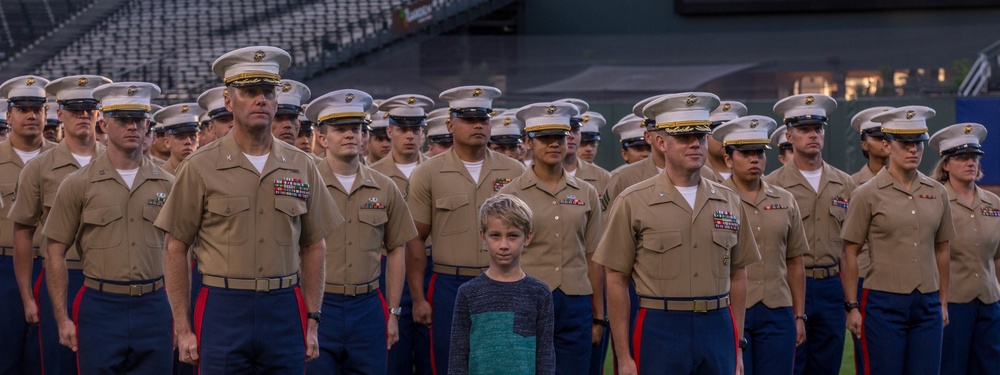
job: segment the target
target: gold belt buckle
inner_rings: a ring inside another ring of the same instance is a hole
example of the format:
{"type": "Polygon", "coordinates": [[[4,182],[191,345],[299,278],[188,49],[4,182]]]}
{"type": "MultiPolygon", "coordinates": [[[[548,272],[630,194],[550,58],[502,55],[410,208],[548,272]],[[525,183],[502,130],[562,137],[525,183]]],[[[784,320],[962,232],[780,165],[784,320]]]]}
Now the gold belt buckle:
{"type": "Polygon", "coordinates": [[[271,280],[266,278],[259,278],[254,280],[255,282],[255,291],[258,292],[268,292],[271,290],[270,283],[271,280]]]}
{"type": "Polygon", "coordinates": [[[133,284],[129,285],[129,295],[133,297],[137,297],[143,295],[143,285],[139,284],[133,284]]]}
{"type": "Polygon", "coordinates": [[[693,303],[693,310],[694,312],[703,313],[707,313],[708,309],[708,300],[694,300],[693,303]],[[703,303],[704,307],[704,308],[699,309],[699,302],[703,303]]]}
{"type": "Polygon", "coordinates": [[[347,296],[353,297],[357,295],[357,286],[355,285],[345,285],[344,290],[344,295],[347,296]]]}

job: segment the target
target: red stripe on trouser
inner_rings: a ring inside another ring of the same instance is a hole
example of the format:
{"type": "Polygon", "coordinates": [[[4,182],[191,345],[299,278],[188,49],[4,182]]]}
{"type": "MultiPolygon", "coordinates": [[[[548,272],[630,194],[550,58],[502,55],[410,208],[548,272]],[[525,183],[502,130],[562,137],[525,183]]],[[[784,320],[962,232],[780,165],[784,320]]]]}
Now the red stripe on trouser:
{"type": "Polygon", "coordinates": [[[864,328],[865,312],[865,307],[869,290],[867,289],[863,289],[862,298],[860,308],[860,313],[862,317],[861,337],[860,339],[862,347],[863,358],[864,362],[864,375],[870,375],[870,361],[867,341],[864,328]]]}
{"type": "MultiPolygon", "coordinates": [[[[432,325],[428,327],[429,334],[430,340],[430,358],[431,364],[432,374],[437,375],[437,371],[435,359],[434,348],[433,321],[432,325]]],[[[426,296],[427,302],[433,306],[433,294],[436,281],[437,273],[433,273],[431,277],[427,291],[426,296]]]]}
{"type": "MultiPolygon", "coordinates": [[[[199,292],[199,295],[194,308],[194,331],[200,358],[200,351],[201,347],[200,342],[202,330],[202,325],[207,298],[207,295],[209,291],[206,287],[202,287],[199,292]]],[[[200,364],[195,366],[195,373],[200,375],[200,364]]]]}
{"type": "MultiPolygon", "coordinates": [[[[735,358],[739,359],[739,351],[741,350],[739,347],[739,331],[735,319],[734,314],[732,309],[730,307],[730,315],[732,323],[734,333],[735,353],[735,358]]],[[[739,373],[734,369],[734,375],[739,373]]],[[[739,366],[739,363],[737,363],[737,370],[739,366]]]]}
{"type": "MultiPolygon", "coordinates": [[[[86,286],[82,286],[79,290],[74,300],[72,314],[76,329],[76,336],[78,341],[79,335],[79,328],[80,324],[79,317],[79,310],[82,298],[84,293],[86,289],[86,286]]],[[[79,375],[80,371],[79,358],[79,346],[76,352],[76,360],[77,364],[78,374],[79,375]]],[[[79,344],[79,341],[76,342],[79,344]]]]}
{"type": "MultiPolygon", "coordinates": [[[[383,314],[384,312],[384,317],[386,324],[386,329],[388,329],[387,324],[389,319],[389,315],[388,306],[384,296],[380,288],[378,291],[378,296],[381,303],[383,314]]],[[[388,349],[386,352],[386,363],[388,363],[388,349]]],[[[387,333],[386,337],[388,341],[388,330],[385,332],[387,333]]]]}
{"type": "MultiPolygon", "coordinates": [[[[39,321],[38,322],[38,333],[40,361],[40,370],[42,375],[45,375],[45,370],[44,349],[41,325],[41,317],[42,313],[39,308],[37,312],[39,321]]],[[[40,303],[39,294],[42,281],[45,276],[45,268],[43,267],[40,272],[33,285],[33,298],[36,304],[36,306],[40,308],[40,303]]]]}
{"type": "Polygon", "coordinates": [[[641,340],[644,320],[647,310],[646,308],[640,308],[637,314],[634,331],[633,333],[632,354],[636,367],[636,375],[640,374],[640,368],[641,340]]]}
{"type": "Polygon", "coordinates": [[[304,299],[302,295],[301,290],[299,286],[295,286],[293,289],[297,302],[302,330],[303,336],[303,341],[306,352],[308,351],[308,327],[307,310],[304,299]]]}

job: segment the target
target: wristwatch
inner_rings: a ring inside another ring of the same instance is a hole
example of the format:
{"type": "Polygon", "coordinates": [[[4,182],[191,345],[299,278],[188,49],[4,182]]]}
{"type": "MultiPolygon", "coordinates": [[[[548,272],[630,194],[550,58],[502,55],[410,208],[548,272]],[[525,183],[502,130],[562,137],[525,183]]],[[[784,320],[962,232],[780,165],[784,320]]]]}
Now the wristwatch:
{"type": "Polygon", "coordinates": [[[314,320],[318,323],[320,323],[322,318],[322,314],[320,310],[315,312],[308,312],[307,314],[307,318],[310,319],[314,320]]]}
{"type": "Polygon", "coordinates": [[[593,319],[592,323],[595,325],[600,325],[604,327],[609,327],[609,321],[607,317],[606,317],[602,319],[593,319]]]}
{"type": "Polygon", "coordinates": [[[745,350],[748,345],[748,340],[744,337],[739,340],[739,344],[738,344],[740,351],[745,350]]]}
{"type": "Polygon", "coordinates": [[[796,315],[795,318],[797,320],[802,320],[803,322],[807,322],[808,320],[808,318],[806,314],[802,314],[800,315],[796,315]]]}
{"type": "Polygon", "coordinates": [[[395,316],[398,318],[400,315],[402,311],[402,308],[400,307],[393,307],[395,308],[390,308],[389,311],[390,314],[395,316]]]}
{"type": "Polygon", "coordinates": [[[851,302],[845,301],[844,304],[844,308],[846,312],[849,312],[854,309],[858,309],[859,307],[859,303],[857,302],[851,302]]]}

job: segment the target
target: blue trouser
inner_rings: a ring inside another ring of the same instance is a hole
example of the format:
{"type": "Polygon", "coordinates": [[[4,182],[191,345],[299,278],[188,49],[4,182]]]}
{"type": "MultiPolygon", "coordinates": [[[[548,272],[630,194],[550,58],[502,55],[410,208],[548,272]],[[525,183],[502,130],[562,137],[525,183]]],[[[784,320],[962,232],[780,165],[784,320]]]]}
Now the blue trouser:
{"type": "MultiPolygon", "coordinates": [[[[602,375],[604,370],[604,361],[606,357],[609,343],[609,329],[605,327],[602,331],[602,336],[600,342],[596,345],[592,345],[591,349],[590,370],[589,374],[594,375],[602,375]]],[[[607,312],[607,294],[605,289],[604,297],[602,302],[603,306],[603,311],[607,312]]],[[[603,319],[604,315],[600,317],[593,317],[596,319],[603,319]]]]}
{"type": "MultiPolygon", "coordinates": [[[[197,260],[193,259],[191,265],[190,273],[191,277],[190,302],[191,312],[191,318],[193,322],[194,308],[197,302],[198,296],[202,286],[202,279],[203,277],[197,267],[197,260]]],[[[175,348],[174,353],[173,375],[195,375],[194,366],[184,363],[179,360],[179,353],[175,348]]]]}
{"type": "Polygon", "coordinates": [[[846,326],[846,314],[843,308],[844,295],[841,280],[839,274],[822,279],[806,278],[806,296],[805,311],[808,317],[806,325],[806,342],[797,348],[795,356],[795,375],[803,374],[816,375],[824,374],[835,375],[839,374],[844,349],[846,326]]]}
{"type": "MultiPolygon", "coordinates": [[[[38,325],[26,323],[22,299],[15,276],[12,256],[0,256],[0,374],[40,374],[41,370],[38,325]]],[[[33,275],[38,275],[40,270],[41,258],[35,258],[33,266],[33,275]]]]}
{"type": "Polygon", "coordinates": [[[298,286],[266,292],[218,288],[203,286],[196,305],[194,327],[199,340],[199,372],[203,374],[302,374],[305,370],[305,332],[307,328],[305,303],[298,286]]]}
{"type": "MultiPolygon", "coordinates": [[[[413,319],[412,308],[412,300],[409,290],[408,283],[404,282],[403,290],[400,301],[401,313],[398,319],[399,341],[388,351],[388,374],[407,374],[428,375],[432,374],[430,354],[430,334],[426,325],[415,323],[413,319]]],[[[431,279],[433,263],[431,257],[427,257],[427,266],[424,281],[424,290],[427,291],[431,279]]],[[[380,281],[384,283],[385,257],[382,261],[382,273],[380,281]]]]}
{"type": "Polygon", "coordinates": [[[791,374],[794,366],[794,359],[796,344],[796,321],[791,307],[769,308],[761,302],[747,309],[744,322],[744,337],[749,341],[743,355],[743,362],[746,375],[791,374]]]}
{"type": "Polygon", "coordinates": [[[593,314],[590,295],[566,295],[560,288],[552,291],[554,323],[554,346],[556,358],[556,374],[578,375],[589,373],[591,352],[592,324],[593,314]]]}
{"type": "Polygon", "coordinates": [[[630,338],[633,358],[637,364],[639,374],[676,374],[731,375],[735,373],[737,343],[735,323],[729,307],[705,312],[671,311],[643,308],[639,308],[630,338]]]}
{"type": "Polygon", "coordinates": [[[140,296],[133,296],[103,292],[83,286],[77,294],[74,304],[73,317],[77,327],[79,374],[169,374],[172,370],[172,351],[173,337],[172,318],[166,293],[164,289],[140,296]]]}
{"type": "MultiPolygon", "coordinates": [[[[859,337],[850,333],[849,335],[853,339],[854,346],[853,350],[854,354],[854,362],[856,374],[864,374],[864,355],[862,349],[861,341],[859,337]]],[[[864,278],[859,278],[858,285],[858,290],[856,295],[859,300],[863,294],[863,286],[864,278]]]]}
{"type": "Polygon", "coordinates": [[[434,273],[431,278],[427,291],[427,297],[432,307],[432,325],[430,332],[432,340],[431,345],[431,357],[433,373],[441,375],[448,374],[449,351],[453,316],[458,287],[475,277],[451,275],[434,273]]]}
{"type": "MultiPolygon", "coordinates": [[[[77,353],[60,343],[59,338],[58,325],[55,319],[54,312],[47,285],[47,279],[44,268],[36,279],[35,286],[36,301],[38,301],[39,311],[41,346],[44,373],[48,375],[57,374],[77,374],[77,353]]],[[[82,270],[76,269],[67,269],[67,301],[65,307],[73,308],[77,292],[83,287],[84,277],[82,270]]],[[[67,310],[67,314],[72,312],[67,310]]]]}
{"type": "Polygon", "coordinates": [[[941,306],[937,292],[922,294],[918,290],[906,295],[865,289],[861,299],[861,308],[863,319],[862,345],[866,363],[865,374],[891,375],[900,374],[914,375],[927,374],[939,374],[941,365],[943,326],[941,306]]]}
{"type": "Polygon", "coordinates": [[[306,365],[307,373],[332,375],[347,374],[367,375],[387,373],[386,322],[388,310],[379,290],[361,295],[350,296],[328,293],[324,295],[322,311],[326,318],[319,328],[320,357],[306,365]]]}
{"type": "Polygon", "coordinates": [[[948,303],[948,307],[950,324],[944,328],[943,339],[942,374],[971,374],[978,375],[997,374],[1000,369],[1000,302],[984,304],[978,298],[968,303],[948,303]]]}

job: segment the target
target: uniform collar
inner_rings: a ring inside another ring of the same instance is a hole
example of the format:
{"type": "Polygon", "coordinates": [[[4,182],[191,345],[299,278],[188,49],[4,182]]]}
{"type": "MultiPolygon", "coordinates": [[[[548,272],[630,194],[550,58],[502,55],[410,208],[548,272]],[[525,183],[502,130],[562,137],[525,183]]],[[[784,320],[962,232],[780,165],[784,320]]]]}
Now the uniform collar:
{"type": "MultiPolygon", "coordinates": [[[[8,160],[18,166],[24,168],[24,163],[15,151],[9,138],[1,143],[0,144],[0,160],[8,160]]],[[[39,153],[39,155],[43,152],[55,147],[57,144],[44,139],[39,153]]]]}
{"type": "MultiPolygon", "coordinates": [[[[72,165],[78,168],[82,167],[73,155],[68,146],[64,137],[64,139],[59,142],[53,150],[52,169],[60,168],[68,165],[72,165]]],[[[94,141],[94,152],[92,155],[92,160],[98,155],[103,153],[105,149],[105,146],[99,142],[94,141]]]]}
{"type": "MultiPolygon", "coordinates": [[[[678,205],[686,210],[690,209],[685,199],[675,187],[670,180],[665,171],[656,175],[652,193],[653,195],[649,203],[651,205],[670,202],[681,202],[685,203],[678,205]]],[[[704,178],[700,178],[693,212],[699,212],[708,200],[719,200],[725,202],[729,201],[720,193],[721,187],[710,182],[704,178]]]]}
{"type": "MultiPolygon", "coordinates": [[[[845,182],[841,180],[841,177],[835,172],[834,168],[824,161],[822,167],[821,166],[822,172],[818,191],[822,192],[826,182],[844,185],[845,182]]],[[[790,162],[783,167],[785,168],[789,168],[790,171],[794,171],[792,180],[789,186],[795,185],[797,184],[812,188],[811,184],[807,181],[802,173],[794,162],[790,162]]]]}
{"type": "Polygon", "coordinates": [[[324,160],[319,166],[320,174],[327,186],[337,189],[349,195],[355,191],[364,187],[368,187],[381,190],[381,186],[372,178],[373,170],[367,166],[359,164],[359,168],[355,177],[354,186],[345,187],[341,186],[339,179],[336,177],[328,163],[324,160]]]}
{"type": "Polygon", "coordinates": [[[729,188],[735,192],[740,196],[741,200],[752,205],[757,206],[761,204],[765,199],[767,197],[778,199],[780,197],[774,187],[774,186],[764,181],[762,177],[760,180],[761,185],[760,192],[757,196],[756,202],[752,202],[741,192],[737,188],[731,175],[731,177],[723,182],[723,185],[729,188]]]}
{"type": "Polygon", "coordinates": [[[933,182],[927,177],[918,171],[914,182],[911,186],[911,190],[906,190],[889,172],[887,168],[884,168],[878,172],[874,178],[877,183],[879,188],[882,189],[891,186],[897,190],[909,194],[919,189],[920,185],[930,187],[934,186],[933,182]]]}
{"type": "Polygon", "coordinates": [[[987,205],[991,204],[985,191],[977,185],[974,186],[974,202],[974,206],[970,207],[960,200],[957,193],[954,189],[951,184],[947,182],[943,182],[942,185],[945,186],[946,190],[949,195],[949,200],[958,203],[958,204],[971,210],[974,210],[977,206],[982,205],[987,205]],[[975,200],[979,201],[977,202],[975,200]]]}
{"type": "Polygon", "coordinates": [[[115,180],[127,189],[133,190],[147,180],[166,180],[167,178],[162,170],[154,165],[151,160],[143,157],[140,166],[132,185],[133,189],[129,189],[127,185],[111,162],[109,156],[105,151],[95,156],[89,165],[92,168],[90,174],[90,182],[97,182],[107,180],[115,180]]]}
{"type": "MultiPolygon", "coordinates": [[[[371,167],[379,166],[383,164],[387,164],[390,172],[387,176],[390,177],[399,178],[404,180],[408,180],[408,178],[398,167],[392,158],[391,154],[379,161],[371,165],[371,167]]],[[[420,165],[428,159],[423,153],[418,153],[418,158],[417,165],[420,165]]]]}
{"type": "MultiPolygon", "coordinates": [[[[479,181],[473,181],[463,161],[458,156],[454,146],[445,153],[437,156],[443,159],[444,163],[440,167],[440,172],[455,172],[459,173],[478,186],[479,181]]],[[[510,169],[497,162],[499,155],[493,151],[487,149],[483,162],[480,177],[492,170],[507,170],[510,169]]]]}
{"type": "Polygon", "coordinates": [[[245,169],[261,176],[265,176],[277,169],[297,169],[289,167],[289,163],[296,155],[292,154],[298,151],[294,147],[272,136],[271,148],[262,171],[258,172],[251,162],[247,158],[239,147],[234,137],[234,133],[232,131],[219,141],[219,158],[216,164],[217,170],[222,170],[237,167],[241,167],[245,169]]]}
{"type": "MultiPolygon", "coordinates": [[[[532,168],[527,168],[526,172],[518,179],[518,189],[525,190],[535,186],[544,191],[548,191],[544,185],[539,185],[540,180],[532,168]]],[[[557,185],[555,190],[550,193],[554,195],[568,187],[579,190],[579,176],[571,176],[564,168],[562,176],[557,185]]]]}

